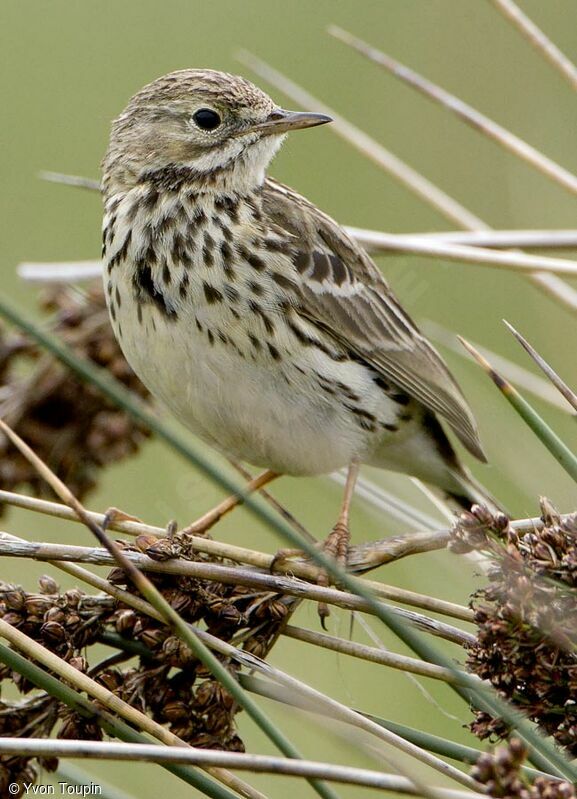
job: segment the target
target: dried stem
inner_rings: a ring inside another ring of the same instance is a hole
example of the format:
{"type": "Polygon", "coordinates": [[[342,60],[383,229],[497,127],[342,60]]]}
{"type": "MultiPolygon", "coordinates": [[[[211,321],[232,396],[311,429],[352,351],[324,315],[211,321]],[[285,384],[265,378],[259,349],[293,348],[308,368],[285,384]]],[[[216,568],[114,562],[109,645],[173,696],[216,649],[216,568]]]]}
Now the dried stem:
{"type": "Polygon", "coordinates": [[[472,229],[485,227],[482,221],[418,172],[389,151],[362,130],[351,123],[327,105],[290,79],[252,54],[244,50],[236,54],[239,61],[290,97],[302,107],[329,115],[333,121],[330,128],[376,164],[382,168],[403,185],[409,187],[415,194],[438,210],[448,219],[460,225],[465,218],[472,229]]]}
{"type": "Polygon", "coordinates": [[[74,667],[42,645],[0,618],[0,635],[28,657],[44,666],[69,684],[96,700],[111,712],[126,720],[137,728],[147,732],[155,738],[168,746],[187,746],[186,742],[111,692],[100,683],[95,681],[74,667]]]}
{"type": "Polygon", "coordinates": [[[386,650],[360,644],[323,633],[287,625],[282,633],[287,637],[354,657],[418,675],[451,683],[455,681],[455,677],[453,673],[441,667],[426,663],[417,659],[392,653],[386,650]]]}
{"type": "Polygon", "coordinates": [[[470,246],[479,246],[499,249],[505,248],[575,249],[577,245],[577,230],[572,229],[564,230],[538,230],[534,229],[526,230],[505,230],[418,232],[407,234],[395,234],[355,227],[346,227],[347,231],[356,241],[372,251],[387,251],[389,238],[393,246],[396,238],[421,241],[423,239],[470,246]]]}
{"type": "MultiPolygon", "coordinates": [[[[472,264],[522,273],[531,273],[537,270],[553,274],[573,276],[577,275],[577,262],[570,260],[511,251],[503,252],[486,248],[477,243],[473,246],[447,241],[441,237],[391,234],[374,231],[365,231],[354,236],[361,244],[368,245],[371,252],[402,253],[425,257],[454,261],[464,264],[472,264]]],[[[101,261],[78,261],[70,263],[21,263],[18,267],[19,276],[28,281],[44,283],[57,282],[72,282],[99,278],[102,273],[101,261]]]]}
{"type": "Polygon", "coordinates": [[[377,233],[357,237],[363,244],[370,243],[373,251],[403,253],[436,258],[508,270],[523,273],[532,273],[539,271],[560,275],[574,275],[577,266],[575,262],[565,259],[531,255],[525,253],[511,251],[503,252],[485,248],[479,245],[471,246],[451,242],[430,236],[421,236],[377,233]]]}
{"type": "MultiPolygon", "coordinates": [[[[167,749],[154,745],[105,742],[3,739],[0,742],[0,754],[21,754],[33,757],[55,757],[99,759],[134,762],[179,763],[205,766],[224,765],[231,769],[318,779],[375,788],[418,796],[422,795],[413,781],[398,776],[364,769],[333,765],[321,762],[304,760],[294,761],[268,756],[181,747],[167,749]]],[[[434,795],[441,799],[480,799],[485,795],[475,792],[434,787],[434,795]]]]}
{"type": "MultiPolygon", "coordinates": [[[[138,568],[125,555],[116,542],[108,538],[101,526],[95,522],[65,485],[5,422],[0,419],[0,428],[20,451],[46,480],[55,492],[71,507],[86,526],[93,532],[97,539],[109,552],[117,563],[127,574],[137,589],[159,612],[165,621],[209,670],[212,674],[229,692],[271,741],[288,757],[299,758],[300,753],[276,726],[272,724],[260,707],[247,695],[227,669],[201,641],[196,630],[184,622],[158,590],[138,568]]],[[[323,799],[336,799],[334,792],[325,785],[313,780],[311,785],[323,799]]]]}
{"type": "MultiPolygon", "coordinates": [[[[349,565],[362,571],[412,554],[445,547],[449,539],[449,529],[433,533],[418,533],[370,542],[351,549],[349,565]]],[[[467,621],[472,621],[472,612],[466,607],[415,592],[374,581],[362,580],[381,597],[467,621]]],[[[190,537],[191,541],[198,552],[243,563],[269,571],[273,559],[272,555],[201,537],[190,537]]],[[[78,523],[75,513],[65,505],[7,491],[0,490],[0,502],[78,523]]],[[[161,536],[167,534],[165,529],[140,522],[112,519],[109,529],[135,536],[146,534],[161,536]]],[[[290,574],[303,579],[316,579],[316,569],[303,561],[293,561],[290,566],[290,574]]],[[[106,514],[88,512],[97,523],[103,523],[106,514]]]]}
{"type": "Polygon", "coordinates": [[[80,176],[71,175],[50,171],[41,171],[38,176],[45,181],[52,182],[85,189],[92,191],[96,191],[100,192],[100,182],[96,180],[80,176]]]}
{"type": "MultiPolygon", "coordinates": [[[[34,685],[53,696],[81,715],[95,720],[108,734],[127,742],[149,744],[150,740],[148,736],[135,730],[68,685],[42,669],[29,659],[0,642],[0,661],[29,680],[34,685]]],[[[204,775],[189,767],[166,764],[165,768],[213,799],[236,799],[236,794],[232,794],[227,788],[214,783],[204,775]]],[[[251,789],[246,795],[252,799],[257,799],[258,794],[251,789]]],[[[232,776],[235,786],[239,785],[238,777],[232,776]]],[[[25,739],[18,737],[16,742],[20,743],[25,739]]],[[[9,624],[5,626],[13,630],[9,624]]]]}
{"type": "Polygon", "coordinates": [[[547,376],[573,409],[577,410],[577,395],[573,391],[560,377],[553,369],[532,346],[511,324],[504,320],[506,325],[523,347],[547,376]]]}
{"type": "MultiPolygon", "coordinates": [[[[235,585],[245,585],[263,590],[270,590],[277,593],[320,601],[343,608],[371,613],[372,609],[368,603],[354,594],[303,582],[290,577],[259,573],[245,569],[220,564],[178,559],[158,561],[136,552],[124,551],[124,555],[133,567],[142,571],[192,577],[235,585]]],[[[73,563],[85,563],[110,567],[115,564],[115,558],[108,552],[101,548],[19,541],[0,539],[0,556],[21,557],[54,563],[61,560],[73,563]]],[[[474,636],[457,628],[418,613],[390,606],[392,611],[419,629],[457,644],[461,645],[473,642],[474,636]]],[[[317,573],[313,569],[313,580],[317,573]]]]}
{"type": "Polygon", "coordinates": [[[17,273],[19,277],[29,282],[46,283],[73,283],[98,279],[102,277],[103,266],[101,260],[82,260],[71,262],[25,262],[18,264],[17,273]]]}
{"type": "Polygon", "coordinates": [[[490,0],[493,4],[521,33],[540,54],[553,65],[553,66],[569,83],[577,91],[577,68],[573,63],[545,34],[512,0],[490,0]]]}
{"type": "MultiPolygon", "coordinates": [[[[226,688],[272,741],[289,757],[300,759],[298,751],[267,718],[257,705],[249,699],[234,678],[202,641],[207,635],[201,636],[200,632],[181,620],[177,613],[170,607],[152,584],[125,555],[114,541],[108,540],[101,527],[94,522],[78,500],[70,493],[66,487],[13,431],[4,422],[0,421],[0,428],[48,481],[53,489],[67,501],[110,552],[135,585],[212,673],[226,688]]],[[[367,720],[352,714],[358,725],[367,730],[367,724],[377,737],[386,740],[425,763],[468,787],[476,783],[457,769],[367,720]]],[[[300,537],[289,528],[286,535],[300,545],[323,566],[341,580],[348,582],[350,578],[323,553],[319,551],[307,540],[300,537]]],[[[300,686],[300,690],[341,710],[341,706],[318,692],[286,675],[282,675],[282,682],[300,686]]],[[[376,601],[369,591],[358,589],[369,603],[379,609],[378,614],[389,619],[399,611],[395,609],[389,609],[376,601]]],[[[335,797],[331,788],[316,780],[311,780],[311,784],[322,797],[335,797]]],[[[432,795],[430,790],[424,785],[419,784],[421,791],[428,796],[432,795]]],[[[477,685],[476,681],[465,675],[468,684],[477,685]]],[[[350,719],[350,711],[345,708],[345,716],[350,719]]],[[[404,768],[399,764],[395,765],[403,774],[404,768]]],[[[236,652],[235,647],[230,647],[231,655],[236,652]]],[[[386,762],[390,762],[390,756],[386,756],[386,762]]],[[[278,679],[281,673],[275,673],[278,679]]]]}
{"type": "MultiPolygon", "coordinates": [[[[577,230],[523,230],[420,232],[409,234],[396,234],[348,226],[346,230],[355,240],[371,253],[409,252],[436,257],[460,260],[464,252],[466,261],[470,260],[471,254],[469,250],[457,250],[454,246],[498,249],[509,248],[573,249],[577,247],[577,230]]],[[[102,274],[102,262],[98,260],[82,260],[70,262],[22,262],[17,267],[17,274],[25,281],[43,283],[72,283],[99,279],[102,274]]],[[[542,268],[553,273],[557,271],[554,259],[541,258],[530,261],[525,260],[522,253],[509,254],[509,259],[498,264],[489,254],[489,262],[482,256],[472,262],[495,266],[509,266],[514,270],[542,268]]],[[[571,269],[572,261],[561,261],[557,264],[563,272],[568,264],[571,269]]]]}

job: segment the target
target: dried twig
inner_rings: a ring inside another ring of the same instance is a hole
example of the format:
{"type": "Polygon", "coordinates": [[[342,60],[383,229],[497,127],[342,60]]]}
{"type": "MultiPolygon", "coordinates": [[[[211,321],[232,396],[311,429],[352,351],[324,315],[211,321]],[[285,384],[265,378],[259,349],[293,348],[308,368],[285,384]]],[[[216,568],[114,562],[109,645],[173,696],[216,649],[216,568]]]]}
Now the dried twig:
{"type": "MultiPolygon", "coordinates": [[[[269,756],[196,749],[191,747],[165,748],[154,745],[103,742],[2,739],[0,743],[0,754],[22,753],[34,757],[64,757],[136,762],[181,763],[205,766],[223,766],[237,770],[312,778],[376,788],[389,791],[418,796],[422,795],[415,783],[400,776],[362,769],[306,760],[293,761],[269,756]]],[[[433,795],[442,799],[482,799],[483,793],[435,787],[433,795]]]]}
{"type": "MultiPolygon", "coordinates": [[[[158,561],[136,552],[124,551],[124,557],[134,566],[143,572],[186,576],[233,585],[243,585],[315,601],[323,601],[338,607],[372,613],[371,605],[354,594],[303,582],[290,577],[280,576],[214,563],[177,559],[158,561]]],[[[12,538],[5,540],[0,537],[0,556],[21,557],[42,561],[56,562],[62,560],[72,563],[84,563],[111,567],[115,562],[114,556],[102,548],[19,541],[12,538]]],[[[390,606],[392,611],[421,630],[461,645],[474,640],[474,636],[457,628],[418,613],[390,606]]],[[[312,569],[312,579],[316,580],[316,570],[312,569]]]]}
{"type": "Polygon", "coordinates": [[[511,0],[490,0],[495,6],[521,33],[540,54],[545,57],[569,83],[577,91],[577,68],[570,60],[521,9],[511,0]]]}

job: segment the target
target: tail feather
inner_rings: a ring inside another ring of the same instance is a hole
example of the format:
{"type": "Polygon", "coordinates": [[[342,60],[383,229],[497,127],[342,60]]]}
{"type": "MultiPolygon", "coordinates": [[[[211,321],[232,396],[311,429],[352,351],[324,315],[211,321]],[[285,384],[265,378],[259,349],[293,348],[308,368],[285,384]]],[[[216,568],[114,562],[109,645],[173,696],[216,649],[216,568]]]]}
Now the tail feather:
{"type": "Polygon", "coordinates": [[[445,431],[437,418],[432,413],[426,413],[422,418],[423,426],[431,440],[433,441],[437,451],[442,458],[449,473],[448,480],[446,473],[444,484],[440,481],[435,484],[442,486],[445,497],[455,505],[458,510],[469,510],[472,504],[481,504],[487,506],[491,512],[504,512],[497,500],[473,477],[466,467],[462,465],[445,431]]]}
{"type": "Polygon", "coordinates": [[[447,498],[457,504],[459,509],[470,510],[472,504],[481,504],[487,506],[491,512],[506,512],[497,500],[489,493],[485,487],[474,478],[466,468],[461,465],[459,469],[453,472],[452,477],[459,487],[457,490],[446,491],[447,498]]]}

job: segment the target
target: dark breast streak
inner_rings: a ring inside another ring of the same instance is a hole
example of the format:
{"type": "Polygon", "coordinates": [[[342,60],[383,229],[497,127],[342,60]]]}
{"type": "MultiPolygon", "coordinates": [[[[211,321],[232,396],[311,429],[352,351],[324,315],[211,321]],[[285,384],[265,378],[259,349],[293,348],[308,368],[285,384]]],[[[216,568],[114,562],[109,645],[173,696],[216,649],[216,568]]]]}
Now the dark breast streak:
{"type": "MultiPolygon", "coordinates": [[[[129,283],[137,306],[137,320],[142,325],[144,306],[152,307],[169,323],[190,324],[191,330],[202,334],[210,346],[234,348],[240,358],[255,361],[269,359],[290,384],[306,349],[317,349],[335,365],[325,374],[317,373],[318,390],[327,397],[337,398],[362,430],[372,433],[382,430],[392,433],[411,418],[408,396],[373,373],[374,383],[397,408],[397,424],[378,418],[339,376],[345,378],[345,371],[337,365],[362,360],[323,330],[304,327],[300,307],[299,273],[309,272],[307,279],[320,281],[329,276],[339,286],[348,275],[339,258],[319,251],[303,256],[295,239],[273,223],[264,226],[258,196],[247,203],[230,196],[216,196],[212,204],[199,204],[198,196],[177,184],[151,185],[132,202],[122,221],[131,225],[125,238],[109,260],[108,271],[130,269],[129,283]],[[285,335],[277,337],[277,325],[285,325],[285,335]],[[293,344],[286,346],[286,332],[293,344]],[[287,257],[283,268],[279,255],[287,257]],[[231,315],[236,323],[227,327],[231,315]]],[[[116,216],[112,213],[105,235],[105,243],[114,247],[116,216]]],[[[109,297],[114,319],[114,299],[109,297]]]]}

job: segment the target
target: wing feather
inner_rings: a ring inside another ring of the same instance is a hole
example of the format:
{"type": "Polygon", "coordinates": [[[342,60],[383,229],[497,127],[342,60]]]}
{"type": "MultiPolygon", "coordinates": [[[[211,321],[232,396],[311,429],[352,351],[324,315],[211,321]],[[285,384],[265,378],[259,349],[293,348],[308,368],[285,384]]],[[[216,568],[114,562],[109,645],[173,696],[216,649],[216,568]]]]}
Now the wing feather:
{"type": "Polygon", "coordinates": [[[298,277],[298,297],[296,309],[310,323],[322,329],[341,345],[362,359],[385,378],[415,398],[427,408],[444,418],[467,449],[480,460],[486,461],[473,415],[458,385],[441,357],[423,335],[400,305],[373,261],[346,233],[339,225],[294,191],[268,178],[262,191],[266,213],[288,237],[288,250],[298,277]]]}

